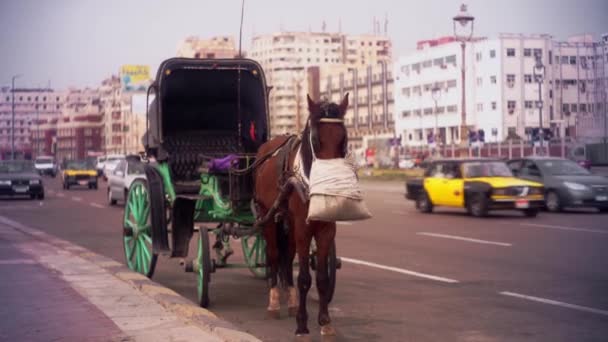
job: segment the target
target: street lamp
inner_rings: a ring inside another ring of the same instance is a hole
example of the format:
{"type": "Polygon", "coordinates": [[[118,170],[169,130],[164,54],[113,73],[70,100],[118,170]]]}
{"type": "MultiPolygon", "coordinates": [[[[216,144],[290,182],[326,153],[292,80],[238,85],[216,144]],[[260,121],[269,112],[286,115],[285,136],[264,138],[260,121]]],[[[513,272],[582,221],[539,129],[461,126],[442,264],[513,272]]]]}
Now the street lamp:
{"type": "Polygon", "coordinates": [[[435,119],[434,136],[434,140],[437,149],[439,148],[439,144],[438,139],[439,135],[438,128],[438,108],[437,103],[441,96],[441,89],[438,84],[435,84],[431,91],[432,98],[434,102],[435,106],[434,111],[435,119]]]}
{"type": "Polygon", "coordinates": [[[536,61],[535,65],[533,69],[533,74],[535,79],[538,84],[538,89],[539,97],[538,101],[537,106],[539,110],[539,131],[540,149],[542,155],[543,153],[543,143],[544,137],[542,117],[542,111],[543,105],[542,98],[542,94],[541,90],[544,79],[545,72],[545,68],[542,62],[542,58],[540,54],[536,54],[536,61]]]}
{"type": "Polygon", "coordinates": [[[23,75],[17,74],[12,77],[12,85],[11,89],[12,97],[12,119],[11,140],[11,160],[15,160],[15,140],[14,142],[15,136],[14,138],[15,130],[15,80],[23,75]]]}
{"type": "Polygon", "coordinates": [[[465,138],[468,134],[468,129],[466,121],[466,111],[465,88],[465,50],[466,42],[471,40],[474,30],[474,17],[467,12],[467,4],[461,4],[460,11],[456,16],[453,17],[453,30],[455,39],[461,43],[462,62],[461,75],[462,94],[461,107],[461,132],[460,137],[462,145],[466,143],[465,138]]]}

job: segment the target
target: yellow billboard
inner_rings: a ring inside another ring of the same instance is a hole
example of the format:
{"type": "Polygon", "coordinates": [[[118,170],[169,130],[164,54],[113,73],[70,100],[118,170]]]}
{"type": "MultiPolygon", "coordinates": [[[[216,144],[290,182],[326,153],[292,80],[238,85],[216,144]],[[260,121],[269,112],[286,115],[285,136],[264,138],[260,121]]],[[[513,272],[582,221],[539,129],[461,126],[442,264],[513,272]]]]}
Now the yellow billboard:
{"type": "Polygon", "coordinates": [[[150,70],[149,66],[145,65],[123,65],[120,70],[121,83],[123,90],[132,91],[145,91],[150,83],[150,70]]]}

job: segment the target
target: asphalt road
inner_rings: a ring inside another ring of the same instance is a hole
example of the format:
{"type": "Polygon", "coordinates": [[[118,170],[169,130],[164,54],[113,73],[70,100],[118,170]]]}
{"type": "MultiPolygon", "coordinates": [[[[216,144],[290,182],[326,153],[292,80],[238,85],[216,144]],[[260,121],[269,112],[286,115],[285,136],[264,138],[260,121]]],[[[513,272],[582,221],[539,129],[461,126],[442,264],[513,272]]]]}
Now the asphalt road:
{"type": "MultiPolygon", "coordinates": [[[[338,225],[337,254],[343,258],[343,267],[338,273],[338,285],[330,310],[340,341],[606,341],[608,331],[608,215],[585,211],[557,214],[543,213],[531,220],[516,212],[500,212],[485,220],[472,218],[457,210],[439,210],[433,214],[420,214],[403,197],[401,183],[365,183],[366,199],[375,217],[368,221],[338,225]]],[[[123,258],[121,235],[122,206],[109,207],[106,202],[105,183],[101,182],[99,190],[62,190],[57,179],[45,179],[48,197],[43,201],[0,199],[0,215],[66,239],[121,262],[123,258]]],[[[251,276],[248,270],[222,269],[212,275],[211,290],[212,311],[265,341],[292,341],[296,319],[287,318],[285,307],[282,320],[266,319],[267,294],[266,283],[251,276]]],[[[195,301],[196,283],[193,274],[184,272],[175,259],[160,258],[153,279],[195,301]]],[[[319,340],[319,330],[316,324],[317,301],[309,296],[309,327],[315,340],[319,340]]],[[[239,241],[232,241],[236,253],[230,261],[242,262],[239,241]]]]}

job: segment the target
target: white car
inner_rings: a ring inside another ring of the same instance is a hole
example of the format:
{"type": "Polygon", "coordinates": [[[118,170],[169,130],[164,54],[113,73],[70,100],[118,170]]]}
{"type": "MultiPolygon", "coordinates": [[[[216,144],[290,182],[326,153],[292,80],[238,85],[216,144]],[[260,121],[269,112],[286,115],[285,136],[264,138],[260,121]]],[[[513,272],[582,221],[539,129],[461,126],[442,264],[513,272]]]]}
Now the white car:
{"type": "Polygon", "coordinates": [[[107,174],[108,180],[108,185],[107,192],[109,205],[115,205],[119,201],[125,202],[128,190],[135,179],[145,179],[144,164],[139,160],[132,158],[120,160],[115,168],[111,173],[107,174]]]}
{"type": "Polygon", "coordinates": [[[35,159],[34,165],[37,172],[41,175],[47,174],[53,176],[51,177],[55,177],[57,173],[57,167],[55,163],[54,158],[51,156],[40,156],[35,159]]]}
{"type": "Polygon", "coordinates": [[[101,156],[97,157],[96,167],[98,176],[102,176],[106,159],[108,157],[104,156],[101,156]]]}
{"type": "Polygon", "coordinates": [[[104,163],[103,172],[103,177],[106,181],[107,180],[109,175],[114,171],[116,167],[121,161],[125,160],[125,156],[123,155],[107,155],[104,163]]]}

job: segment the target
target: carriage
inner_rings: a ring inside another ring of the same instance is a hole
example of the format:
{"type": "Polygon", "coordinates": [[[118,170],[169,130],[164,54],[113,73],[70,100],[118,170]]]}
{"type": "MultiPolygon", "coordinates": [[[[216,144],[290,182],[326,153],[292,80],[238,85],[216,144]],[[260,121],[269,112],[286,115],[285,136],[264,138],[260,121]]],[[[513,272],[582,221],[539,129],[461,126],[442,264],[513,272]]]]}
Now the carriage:
{"type": "MultiPolygon", "coordinates": [[[[212,274],[221,268],[247,267],[255,277],[265,279],[268,274],[265,245],[253,202],[253,171],[257,149],[269,139],[268,90],[262,68],[257,62],[246,59],[195,59],[173,58],[163,62],[159,67],[155,82],[148,88],[148,97],[155,96],[147,111],[147,132],[143,138],[145,149],[145,179],[137,180],[129,187],[124,212],[123,239],[126,262],[129,268],[151,278],[159,255],[180,259],[185,271],[196,273],[198,302],[203,307],[209,306],[210,280],[212,274]],[[228,259],[233,253],[230,241],[239,239],[245,263],[229,263],[228,259]],[[191,239],[198,233],[194,258],[188,258],[191,239]]],[[[332,282],[331,293],[335,287],[335,273],[339,265],[334,248],[328,261],[332,266],[328,272],[332,282]]],[[[312,247],[310,256],[314,267],[315,253],[312,247]]]]}

